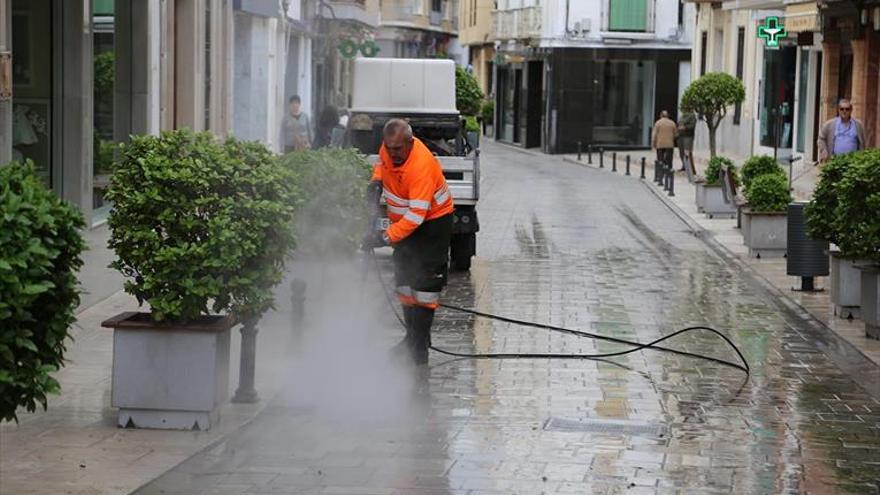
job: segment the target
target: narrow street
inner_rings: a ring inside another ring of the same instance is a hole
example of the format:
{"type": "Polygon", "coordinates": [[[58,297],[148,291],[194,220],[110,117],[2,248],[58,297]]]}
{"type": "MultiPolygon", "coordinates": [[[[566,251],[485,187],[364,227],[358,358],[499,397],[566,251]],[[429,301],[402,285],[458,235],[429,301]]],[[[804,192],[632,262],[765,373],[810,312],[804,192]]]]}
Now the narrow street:
{"type": "MultiPolygon", "coordinates": [[[[740,493],[878,493],[880,487],[880,401],[866,394],[819,349],[813,329],[785,309],[745,273],[720,258],[636,179],[580,167],[554,157],[534,155],[486,141],[482,155],[483,175],[477,255],[470,273],[453,275],[443,301],[487,312],[646,342],[687,326],[708,325],[731,337],[751,364],[751,376],[729,367],[672,354],[645,350],[610,360],[467,360],[432,353],[428,370],[401,369],[388,360],[387,351],[402,335],[388,309],[375,273],[363,273],[361,261],[317,267],[301,260],[293,269],[309,283],[306,316],[290,346],[288,385],[253,422],[140,489],[141,494],[371,494],[740,493]]],[[[456,352],[555,353],[599,353],[625,349],[620,345],[509,325],[440,309],[433,333],[433,345],[456,352]]],[[[721,339],[707,332],[691,332],[662,345],[734,361],[737,356],[721,339]]],[[[390,284],[386,253],[382,255],[383,278],[390,284]]]]}

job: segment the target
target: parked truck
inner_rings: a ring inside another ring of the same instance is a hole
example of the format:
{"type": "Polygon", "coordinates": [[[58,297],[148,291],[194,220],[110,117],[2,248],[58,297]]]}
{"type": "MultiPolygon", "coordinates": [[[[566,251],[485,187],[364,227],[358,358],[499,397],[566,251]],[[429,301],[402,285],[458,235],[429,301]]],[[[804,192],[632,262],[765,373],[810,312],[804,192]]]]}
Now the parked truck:
{"type": "Polygon", "coordinates": [[[367,155],[373,163],[377,162],[384,124],[391,118],[402,118],[408,120],[415,135],[435,154],[441,165],[454,201],[453,233],[450,248],[451,265],[454,270],[468,270],[476,250],[476,233],[480,230],[476,208],[479,197],[479,158],[478,133],[466,133],[464,120],[456,108],[455,66],[452,60],[360,58],[354,61],[352,101],[346,135],[347,144],[367,155]]]}

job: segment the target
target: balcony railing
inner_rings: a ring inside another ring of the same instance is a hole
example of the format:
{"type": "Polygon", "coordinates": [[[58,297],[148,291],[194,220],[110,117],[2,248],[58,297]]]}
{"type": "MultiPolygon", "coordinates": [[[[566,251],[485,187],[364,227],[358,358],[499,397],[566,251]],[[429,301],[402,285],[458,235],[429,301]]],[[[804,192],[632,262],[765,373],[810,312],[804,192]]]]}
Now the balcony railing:
{"type": "Polygon", "coordinates": [[[523,8],[493,11],[493,31],[494,39],[499,40],[504,40],[534,38],[541,36],[542,28],[542,18],[541,7],[533,6],[523,8]]]}

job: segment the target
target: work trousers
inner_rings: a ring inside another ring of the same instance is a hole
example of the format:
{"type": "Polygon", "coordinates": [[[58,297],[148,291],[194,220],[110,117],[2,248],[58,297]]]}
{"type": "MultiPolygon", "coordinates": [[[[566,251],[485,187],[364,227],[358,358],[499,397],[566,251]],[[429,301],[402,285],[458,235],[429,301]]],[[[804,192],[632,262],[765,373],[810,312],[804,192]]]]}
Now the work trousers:
{"type": "Polygon", "coordinates": [[[448,271],[448,256],[452,231],[453,215],[449,214],[442,217],[426,221],[410,235],[394,246],[393,260],[396,285],[399,300],[405,306],[420,306],[434,309],[438,308],[440,292],[446,286],[448,271]]]}

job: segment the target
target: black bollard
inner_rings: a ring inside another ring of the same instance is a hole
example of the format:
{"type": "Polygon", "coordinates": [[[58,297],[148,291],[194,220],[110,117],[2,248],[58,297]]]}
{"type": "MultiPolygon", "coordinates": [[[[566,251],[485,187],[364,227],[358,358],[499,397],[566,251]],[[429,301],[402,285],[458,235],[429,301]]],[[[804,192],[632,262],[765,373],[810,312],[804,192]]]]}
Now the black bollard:
{"type": "Polygon", "coordinates": [[[645,179],[646,177],[645,173],[646,165],[646,158],[642,156],[641,161],[641,168],[640,179],[645,179]]]}
{"type": "Polygon", "coordinates": [[[631,175],[630,168],[630,163],[631,159],[630,155],[626,155],[626,170],[625,174],[626,176],[630,176],[631,175]]]}
{"type": "Polygon", "coordinates": [[[239,385],[231,401],[235,403],[254,403],[260,401],[255,386],[255,374],[256,340],[258,331],[257,324],[259,317],[252,317],[244,321],[240,330],[242,338],[240,356],[240,362],[239,385]]]}
{"type": "Polygon", "coordinates": [[[669,185],[668,187],[669,179],[668,169],[666,166],[665,162],[662,162],[662,167],[661,178],[663,189],[664,191],[668,191],[669,185]]]}
{"type": "Polygon", "coordinates": [[[668,196],[673,197],[675,196],[674,189],[674,183],[675,171],[674,167],[670,164],[668,171],[669,181],[668,196]]]}
{"type": "Polygon", "coordinates": [[[592,146],[590,145],[589,144],[587,148],[588,164],[592,165],[593,164],[592,153],[592,146]]]}
{"type": "Polygon", "coordinates": [[[661,174],[662,162],[655,160],[654,169],[654,182],[658,185],[662,185],[662,178],[661,174]]]}
{"type": "Polygon", "coordinates": [[[599,148],[599,168],[604,168],[604,150],[603,148],[599,148]]]}
{"type": "Polygon", "coordinates": [[[299,322],[303,319],[305,308],[306,292],[307,286],[304,280],[297,278],[293,278],[290,284],[291,296],[290,300],[291,304],[291,329],[296,330],[299,322]]]}
{"type": "Polygon", "coordinates": [[[617,152],[613,152],[612,155],[612,172],[617,172],[616,153],[617,152]]]}
{"type": "Polygon", "coordinates": [[[579,141],[577,143],[577,160],[580,161],[581,161],[582,157],[582,143],[583,142],[579,141]]]}

